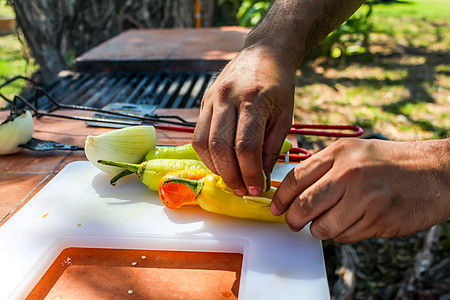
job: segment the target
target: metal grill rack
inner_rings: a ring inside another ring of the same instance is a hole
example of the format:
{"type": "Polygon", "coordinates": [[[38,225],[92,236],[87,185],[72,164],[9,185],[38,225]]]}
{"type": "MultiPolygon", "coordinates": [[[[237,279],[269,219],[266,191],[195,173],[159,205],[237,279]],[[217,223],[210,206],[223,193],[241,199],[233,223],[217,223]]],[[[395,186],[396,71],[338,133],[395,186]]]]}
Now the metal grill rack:
{"type": "MultiPolygon", "coordinates": [[[[68,72],[60,76],[51,84],[44,86],[45,90],[60,103],[78,105],[101,108],[111,103],[124,103],[155,106],[159,108],[195,108],[200,107],[202,96],[215,79],[217,73],[201,73],[197,72],[187,73],[155,73],[151,72],[141,73],[76,73],[68,72]]],[[[41,109],[52,109],[52,104],[43,97],[39,101],[41,109]]],[[[34,96],[25,97],[30,99],[34,96]]]]}

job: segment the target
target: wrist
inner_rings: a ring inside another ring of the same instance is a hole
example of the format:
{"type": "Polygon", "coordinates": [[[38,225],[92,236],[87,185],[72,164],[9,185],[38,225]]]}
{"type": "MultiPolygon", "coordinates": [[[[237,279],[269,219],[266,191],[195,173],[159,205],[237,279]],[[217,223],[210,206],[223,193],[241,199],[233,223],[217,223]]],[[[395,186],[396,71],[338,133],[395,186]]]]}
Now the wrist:
{"type": "Polygon", "coordinates": [[[275,62],[285,72],[294,76],[300,64],[304,57],[298,52],[291,48],[287,45],[280,44],[280,41],[278,41],[266,36],[259,39],[257,39],[253,36],[246,39],[245,45],[242,51],[249,53],[254,53],[257,55],[263,55],[275,62]]]}
{"type": "Polygon", "coordinates": [[[261,36],[255,33],[250,33],[247,37],[245,42],[244,49],[260,49],[265,51],[271,54],[276,60],[281,62],[282,64],[295,70],[298,68],[306,55],[305,51],[296,46],[291,42],[286,42],[280,39],[270,37],[266,36],[261,36]]]}
{"type": "Polygon", "coordinates": [[[429,177],[432,178],[432,183],[428,188],[428,192],[437,200],[436,203],[437,207],[434,211],[434,216],[437,220],[437,223],[442,222],[450,218],[450,151],[450,138],[440,140],[431,140],[424,142],[426,145],[423,150],[425,154],[426,152],[431,158],[429,177]]]}
{"type": "Polygon", "coordinates": [[[450,217],[450,203],[449,199],[450,191],[450,139],[445,140],[433,140],[409,142],[393,142],[379,141],[379,143],[384,143],[388,147],[381,147],[384,157],[387,157],[394,167],[388,173],[394,176],[389,179],[393,183],[391,186],[392,190],[391,194],[393,203],[400,199],[404,199],[405,203],[409,203],[409,208],[405,207],[406,215],[414,219],[414,229],[411,233],[428,228],[444,221],[450,217]]]}
{"type": "MultiPolygon", "coordinates": [[[[254,70],[249,73],[257,70],[257,74],[253,74],[253,85],[258,83],[270,88],[277,87],[281,88],[282,91],[292,93],[292,96],[295,88],[295,85],[297,66],[293,64],[291,59],[284,57],[277,51],[271,47],[260,44],[256,44],[247,47],[242,50],[235,59],[246,65],[249,70],[254,70]]],[[[280,98],[286,98],[285,96],[280,98]]]]}
{"type": "Polygon", "coordinates": [[[286,0],[277,0],[265,17],[247,36],[245,41],[244,48],[253,48],[257,47],[262,48],[271,53],[279,60],[281,60],[286,64],[293,66],[297,69],[309,50],[307,41],[304,32],[307,27],[307,22],[301,22],[299,18],[298,5],[296,1],[286,0]]]}

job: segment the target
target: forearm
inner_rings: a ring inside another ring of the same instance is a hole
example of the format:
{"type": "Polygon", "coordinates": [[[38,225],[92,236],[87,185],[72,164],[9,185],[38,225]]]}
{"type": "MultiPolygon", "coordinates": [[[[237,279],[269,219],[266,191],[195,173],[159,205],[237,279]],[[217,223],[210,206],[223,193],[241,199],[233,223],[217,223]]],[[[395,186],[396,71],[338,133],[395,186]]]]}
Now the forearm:
{"type": "Polygon", "coordinates": [[[430,198],[435,199],[439,205],[434,217],[439,221],[444,221],[448,218],[450,218],[450,138],[445,139],[428,141],[424,142],[425,146],[423,155],[431,155],[429,166],[430,179],[431,183],[429,187],[430,198]]]}
{"type": "Polygon", "coordinates": [[[258,45],[267,48],[274,55],[282,59],[296,68],[310,50],[331,32],[355,12],[365,0],[348,0],[344,1],[334,0],[277,0],[267,14],[263,21],[259,24],[248,34],[245,45],[246,48],[258,45]]]}

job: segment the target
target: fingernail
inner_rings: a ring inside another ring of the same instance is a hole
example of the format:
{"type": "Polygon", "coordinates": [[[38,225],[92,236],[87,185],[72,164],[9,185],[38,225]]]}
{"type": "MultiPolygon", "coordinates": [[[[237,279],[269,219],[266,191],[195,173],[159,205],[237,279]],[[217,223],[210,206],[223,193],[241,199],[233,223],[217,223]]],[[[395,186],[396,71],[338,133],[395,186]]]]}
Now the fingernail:
{"type": "Polygon", "coordinates": [[[238,196],[242,196],[246,195],[246,192],[242,190],[238,189],[234,190],[234,191],[238,196]]]}
{"type": "Polygon", "coordinates": [[[273,215],[277,216],[280,215],[280,212],[273,203],[272,203],[270,207],[270,209],[273,215]]]}
{"type": "Polygon", "coordinates": [[[256,186],[249,186],[248,189],[249,193],[253,196],[258,196],[262,193],[262,189],[260,187],[256,186]]]}
{"type": "Polygon", "coordinates": [[[298,232],[303,228],[298,228],[294,227],[289,224],[288,225],[289,229],[294,232],[298,232]]]}

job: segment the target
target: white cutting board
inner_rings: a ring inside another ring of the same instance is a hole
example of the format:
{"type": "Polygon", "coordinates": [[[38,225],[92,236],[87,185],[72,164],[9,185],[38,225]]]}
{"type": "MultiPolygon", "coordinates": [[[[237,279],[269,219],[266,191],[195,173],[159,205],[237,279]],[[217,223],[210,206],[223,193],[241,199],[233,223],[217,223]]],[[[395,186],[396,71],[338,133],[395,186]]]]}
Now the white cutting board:
{"type": "MultiPolygon", "coordinates": [[[[243,253],[243,260],[239,294],[239,299],[329,299],[329,294],[321,242],[310,235],[309,228],[293,234],[284,224],[276,224],[237,219],[207,212],[197,207],[193,207],[171,210],[164,207],[157,193],[150,190],[139,181],[135,175],[120,180],[115,188],[108,184],[111,177],[99,171],[88,162],[76,162],[68,165],[33,198],[0,228],[0,299],[24,299],[63,249],[70,247],[85,247],[131,249],[197,251],[230,252],[243,253]]],[[[272,178],[281,180],[294,165],[277,165],[272,178]]]]}

